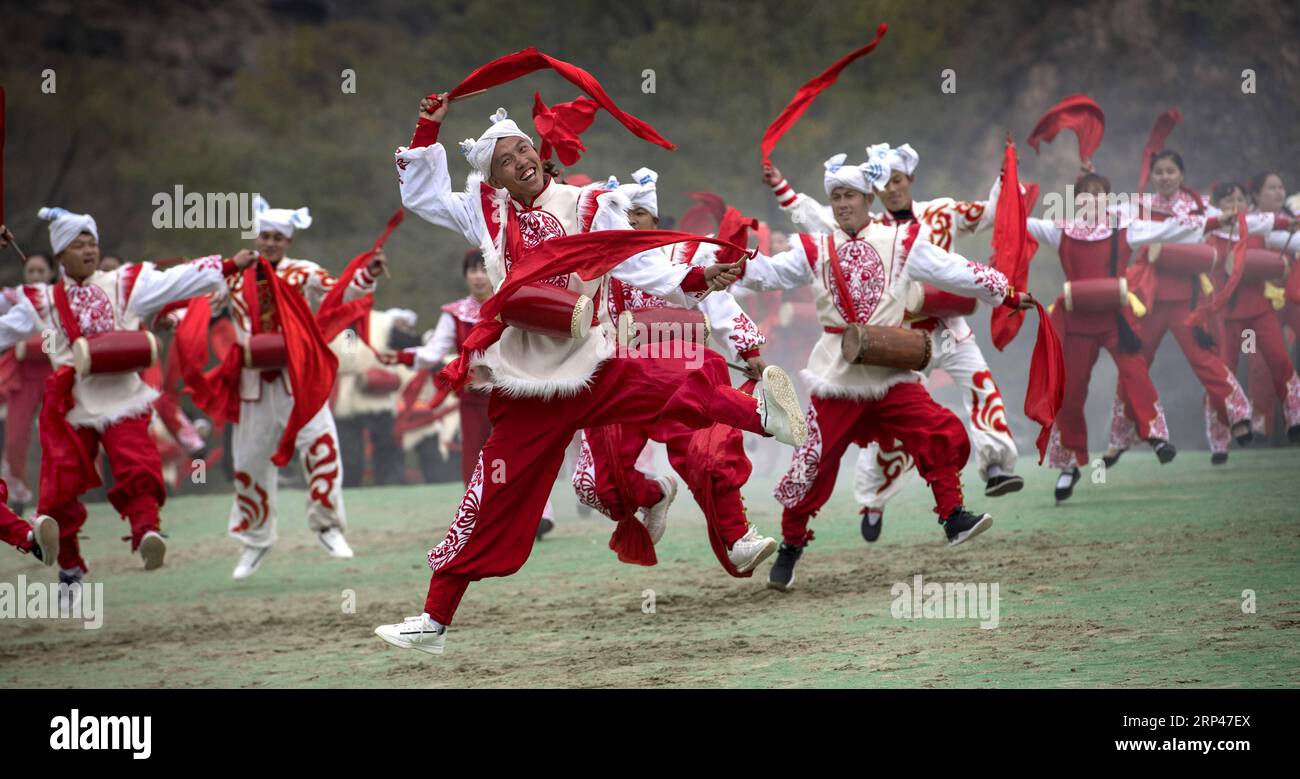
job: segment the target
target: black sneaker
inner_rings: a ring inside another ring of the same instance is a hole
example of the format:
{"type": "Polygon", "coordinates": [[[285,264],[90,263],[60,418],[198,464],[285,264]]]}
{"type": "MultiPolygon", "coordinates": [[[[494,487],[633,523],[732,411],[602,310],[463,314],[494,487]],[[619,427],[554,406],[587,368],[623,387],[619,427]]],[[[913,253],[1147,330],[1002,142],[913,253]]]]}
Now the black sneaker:
{"type": "Polygon", "coordinates": [[[865,541],[870,542],[875,542],[880,536],[883,524],[883,509],[879,510],[873,510],[865,508],[860,512],[862,516],[861,523],[861,534],[865,541]],[[872,515],[875,517],[875,522],[871,521],[872,515]]]}
{"type": "Polygon", "coordinates": [[[1127,451],[1127,447],[1116,450],[1115,454],[1105,453],[1102,458],[1103,463],[1107,468],[1112,467],[1117,463],[1123,453],[1127,451]]]}
{"type": "Polygon", "coordinates": [[[993,519],[991,515],[986,513],[980,514],[971,513],[964,508],[957,508],[942,523],[947,537],[949,546],[956,546],[985,531],[992,525],[993,519]]]}
{"type": "Polygon", "coordinates": [[[1253,440],[1254,434],[1249,420],[1243,420],[1234,424],[1230,430],[1238,446],[1248,446],[1253,440]]]}
{"type": "Polygon", "coordinates": [[[1017,475],[1011,474],[1006,474],[993,477],[989,479],[986,484],[985,497],[995,497],[1019,491],[1023,488],[1024,484],[1023,478],[1017,475]]]}
{"type": "Polygon", "coordinates": [[[1161,465],[1167,464],[1176,458],[1176,450],[1172,444],[1163,439],[1153,438],[1150,443],[1161,465]]]}
{"type": "Polygon", "coordinates": [[[42,550],[39,544],[34,543],[30,550],[30,554],[37,560],[44,562],[44,558],[42,550]]]}
{"type": "Polygon", "coordinates": [[[552,519],[543,517],[540,522],[537,531],[536,538],[539,542],[542,538],[554,529],[555,524],[552,519]]]}
{"type": "Polygon", "coordinates": [[[791,590],[794,582],[794,568],[805,547],[800,546],[792,546],[782,542],[778,550],[777,559],[770,571],[767,587],[784,592],[791,590]]]}
{"type": "Polygon", "coordinates": [[[1055,499],[1058,506],[1063,502],[1071,497],[1075,486],[1081,478],[1081,473],[1079,468],[1076,466],[1072,468],[1070,484],[1066,487],[1059,486],[1059,480],[1055,490],[1055,499]]]}
{"type": "Polygon", "coordinates": [[[1228,460],[1228,452],[1213,452],[1211,458],[1211,464],[1217,466],[1226,464],[1228,460]]]}

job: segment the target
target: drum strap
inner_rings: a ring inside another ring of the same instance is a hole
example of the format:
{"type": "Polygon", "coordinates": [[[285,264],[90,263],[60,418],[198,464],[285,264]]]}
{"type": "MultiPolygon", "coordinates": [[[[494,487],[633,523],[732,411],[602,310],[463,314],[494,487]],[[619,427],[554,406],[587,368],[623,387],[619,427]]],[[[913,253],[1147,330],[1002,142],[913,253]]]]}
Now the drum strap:
{"type": "Polygon", "coordinates": [[[1112,230],[1110,241],[1109,275],[1112,277],[1118,277],[1118,254],[1119,230],[1112,230]]]}
{"type": "Polygon", "coordinates": [[[53,295],[55,307],[58,313],[69,342],[73,343],[81,337],[79,323],[71,308],[69,299],[66,290],[66,282],[60,278],[54,285],[53,295]]]}
{"type": "Polygon", "coordinates": [[[250,334],[257,334],[261,332],[261,320],[260,303],[257,280],[260,263],[253,263],[243,271],[242,292],[250,320],[250,334]]]}
{"type": "Polygon", "coordinates": [[[826,239],[826,245],[827,261],[830,265],[839,296],[843,302],[845,318],[850,323],[855,323],[857,319],[856,308],[852,299],[849,287],[843,273],[834,244],[833,236],[828,235],[826,239]]]}

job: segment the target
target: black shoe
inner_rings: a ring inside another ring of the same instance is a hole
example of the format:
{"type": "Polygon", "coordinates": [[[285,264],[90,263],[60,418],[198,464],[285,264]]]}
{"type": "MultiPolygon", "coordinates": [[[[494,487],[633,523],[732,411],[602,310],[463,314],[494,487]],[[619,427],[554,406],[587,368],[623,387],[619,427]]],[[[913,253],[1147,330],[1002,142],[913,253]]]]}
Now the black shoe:
{"type": "Polygon", "coordinates": [[[787,592],[792,589],[794,580],[794,568],[804,549],[802,546],[792,546],[782,542],[778,550],[777,559],[770,571],[767,586],[769,588],[787,592]]]}
{"type": "Polygon", "coordinates": [[[34,543],[30,550],[30,554],[37,560],[44,562],[44,558],[43,553],[41,547],[38,543],[34,543]]]}
{"type": "Polygon", "coordinates": [[[555,525],[553,520],[543,517],[539,524],[536,535],[536,540],[541,541],[545,535],[552,531],[555,525]]]}
{"type": "Polygon", "coordinates": [[[1172,444],[1163,439],[1154,438],[1149,441],[1161,465],[1167,464],[1176,458],[1176,450],[1172,444]]]}
{"type": "Polygon", "coordinates": [[[1081,478],[1081,473],[1079,468],[1076,466],[1072,468],[1071,477],[1071,481],[1068,487],[1063,487],[1057,486],[1055,489],[1055,499],[1058,505],[1071,497],[1075,486],[1081,478]]]}
{"type": "Polygon", "coordinates": [[[1024,484],[1023,478],[1017,475],[1011,474],[1001,475],[987,479],[985,494],[986,497],[995,497],[1019,491],[1023,488],[1024,484]]]}
{"type": "Polygon", "coordinates": [[[871,510],[865,508],[860,512],[862,516],[861,523],[861,534],[865,541],[870,542],[875,542],[880,536],[883,524],[883,509],[875,512],[876,516],[876,520],[874,523],[870,521],[871,510]]]}
{"type": "Polygon", "coordinates": [[[974,514],[963,508],[957,508],[942,523],[947,537],[949,546],[956,546],[985,531],[992,525],[993,519],[990,514],[974,514]]]}
{"type": "Polygon", "coordinates": [[[1127,451],[1127,447],[1119,449],[1114,455],[1107,454],[1103,455],[1102,459],[1103,463],[1107,468],[1112,467],[1117,463],[1123,453],[1127,451]]]}
{"type": "Polygon", "coordinates": [[[1213,452],[1211,458],[1211,464],[1216,466],[1226,464],[1228,460],[1228,452],[1213,452]]]}
{"type": "Polygon", "coordinates": [[[1231,429],[1234,438],[1238,446],[1248,446],[1253,440],[1254,434],[1249,420],[1242,420],[1233,425],[1231,429]]]}

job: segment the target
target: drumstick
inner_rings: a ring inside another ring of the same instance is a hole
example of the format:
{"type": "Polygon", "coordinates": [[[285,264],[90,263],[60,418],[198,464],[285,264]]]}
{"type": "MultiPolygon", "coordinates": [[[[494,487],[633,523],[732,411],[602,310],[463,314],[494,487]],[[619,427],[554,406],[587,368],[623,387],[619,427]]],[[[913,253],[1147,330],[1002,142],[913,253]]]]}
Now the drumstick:
{"type": "Polygon", "coordinates": [[[12,232],[10,232],[9,244],[18,255],[23,263],[25,264],[27,260],[27,256],[22,252],[13,236],[12,232]]]}
{"type": "MultiPolygon", "coordinates": [[[[476,91],[460,95],[450,98],[448,102],[455,102],[477,96],[489,91],[485,88],[476,91]]],[[[441,106],[442,101],[436,97],[432,97],[433,100],[436,106],[441,106]]]]}

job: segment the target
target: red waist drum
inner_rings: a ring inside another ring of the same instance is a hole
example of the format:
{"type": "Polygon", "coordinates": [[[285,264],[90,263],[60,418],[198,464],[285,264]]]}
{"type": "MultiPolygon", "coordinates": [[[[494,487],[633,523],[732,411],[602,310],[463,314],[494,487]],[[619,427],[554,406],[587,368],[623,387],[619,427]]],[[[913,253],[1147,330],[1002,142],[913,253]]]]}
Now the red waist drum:
{"type": "Polygon", "coordinates": [[[14,354],[16,359],[21,362],[48,362],[48,356],[44,349],[43,334],[37,334],[18,342],[14,347],[14,354]]]}
{"type": "Polygon", "coordinates": [[[72,346],[74,367],[78,375],[104,374],[138,372],[151,367],[158,362],[158,346],[156,338],[150,331],[112,331],[77,339],[72,346]]]}
{"type": "Polygon", "coordinates": [[[514,292],[501,308],[501,320],[507,325],[531,332],[566,338],[583,338],[589,333],[594,311],[593,302],[590,298],[575,291],[541,283],[526,284],[514,292]]]}
{"type": "Polygon", "coordinates": [[[940,318],[956,316],[967,316],[973,314],[978,306],[978,302],[975,298],[962,296],[944,291],[928,283],[922,283],[922,301],[917,313],[940,318]]]}
{"type": "Polygon", "coordinates": [[[253,334],[244,345],[244,361],[245,367],[264,371],[283,369],[287,364],[288,360],[287,349],[284,334],[279,332],[253,334]]]}
{"type": "Polygon", "coordinates": [[[623,347],[636,348],[650,344],[677,341],[705,344],[711,332],[711,325],[702,311],[673,307],[655,307],[636,310],[625,310],[620,313],[617,324],[618,344],[623,347]]]}
{"type": "Polygon", "coordinates": [[[1162,244],[1158,251],[1153,248],[1148,254],[1148,259],[1161,275],[1193,276],[1210,271],[1215,264],[1217,253],[1214,247],[1208,244],[1162,244]]]}
{"type": "Polygon", "coordinates": [[[401,376],[396,372],[380,368],[370,368],[364,375],[361,382],[361,388],[364,393],[372,395],[387,395],[398,391],[402,385],[401,376]]]}
{"type": "Polygon", "coordinates": [[[1105,277],[1066,282],[1063,289],[1063,302],[1067,312],[1084,312],[1091,313],[1117,310],[1127,305],[1128,291],[1126,279],[1105,277]]]}
{"type": "Polygon", "coordinates": [[[1276,251],[1264,249],[1247,249],[1244,255],[1243,261],[1242,282],[1281,281],[1286,275],[1286,262],[1282,255],[1276,251]]]}
{"type": "Polygon", "coordinates": [[[843,333],[841,344],[842,357],[849,363],[912,370],[922,370],[929,364],[931,357],[931,338],[927,332],[902,327],[850,324],[843,333]]]}

